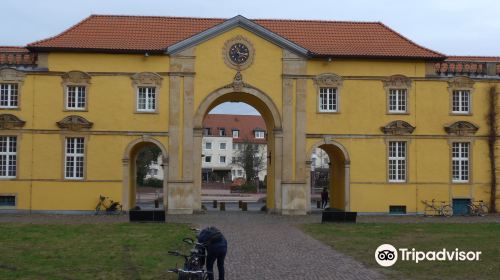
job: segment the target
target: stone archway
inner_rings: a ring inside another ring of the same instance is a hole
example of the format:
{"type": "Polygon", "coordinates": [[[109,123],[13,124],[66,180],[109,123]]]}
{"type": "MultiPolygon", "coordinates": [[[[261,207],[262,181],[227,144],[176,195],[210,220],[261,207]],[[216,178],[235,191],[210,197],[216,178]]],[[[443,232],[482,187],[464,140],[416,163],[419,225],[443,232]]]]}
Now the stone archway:
{"type": "MultiPolygon", "coordinates": [[[[141,137],[143,138],[136,139],[129,143],[126,148],[122,159],[123,167],[122,199],[123,209],[128,211],[135,202],[135,183],[136,169],[135,162],[138,152],[143,148],[149,145],[154,145],[161,149],[163,161],[161,165],[162,165],[164,177],[163,184],[163,192],[165,197],[167,193],[167,180],[164,178],[168,178],[168,154],[163,144],[159,141],[150,137],[141,137]]],[[[167,199],[164,198],[163,205],[165,210],[167,208],[167,199]]]]}
{"type": "MultiPolygon", "coordinates": [[[[331,139],[325,139],[314,144],[308,151],[307,155],[311,158],[314,149],[319,148],[324,150],[328,154],[331,164],[333,161],[333,166],[330,166],[330,174],[334,173],[330,178],[330,187],[331,207],[339,208],[345,211],[350,211],[350,158],[347,149],[340,143],[331,139]]],[[[308,190],[311,190],[311,180],[310,176],[311,170],[311,162],[307,161],[306,167],[307,175],[307,182],[308,190]]],[[[307,201],[310,203],[310,196],[307,201]]]]}
{"type": "Polygon", "coordinates": [[[237,87],[233,84],[221,88],[208,95],[201,103],[195,113],[193,121],[193,126],[194,130],[193,137],[194,150],[193,148],[194,160],[193,165],[194,181],[195,203],[201,205],[201,163],[203,118],[216,106],[225,102],[242,102],[254,107],[262,116],[266,124],[268,132],[268,155],[269,157],[267,171],[267,193],[268,197],[266,206],[269,212],[281,212],[281,186],[282,137],[282,126],[280,114],[275,104],[268,95],[256,88],[246,84],[237,87]]]}

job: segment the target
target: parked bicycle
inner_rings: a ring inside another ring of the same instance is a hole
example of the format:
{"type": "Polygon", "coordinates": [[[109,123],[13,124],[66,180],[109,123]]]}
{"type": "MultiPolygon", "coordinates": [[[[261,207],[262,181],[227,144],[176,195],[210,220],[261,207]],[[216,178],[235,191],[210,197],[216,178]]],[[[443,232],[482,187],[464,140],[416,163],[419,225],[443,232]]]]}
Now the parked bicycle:
{"type": "MultiPolygon", "coordinates": [[[[183,254],[177,251],[168,251],[168,255],[183,257],[184,259],[184,264],[182,269],[177,268],[173,269],[169,269],[168,272],[177,273],[179,280],[203,280],[208,279],[209,272],[205,270],[206,254],[206,245],[201,243],[196,242],[191,238],[184,238],[182,241],[190,245],[194,245],[194,247],[190,250],[190,254],[188,255],[183,254]]],[[[191,229],[199,234],[199,229],[193,229],[191,229]]]]}
{"type": "Polygon", "coordinates": [[[476,202],[472,202],[467,205],[469,209],[469,213],[470,215],[481,216],[485,216],[489,211],[489,210],[487,206],[483,201],[484,200],[479,200],[476,202]]]}
{"type": "Polygon", "coordinates": [[[424,212],[424,216],[432,216],[437,215],[442,216],[449,217],[453,215],[453,208],[448,204],[444,201],[440,201],[440,205],[436,205],[436,202],[434,198],[430,203],[426,200],[422,200],[422,203],[426,204],[425,205],[424,212]]]}
{"type": "Polygon", "coordinates": [[[122,211],[122,205],[118,202],[116,202],[107,197],[100,195],[98,204],[96,206],[95,211],[95,215],[97,215],[101,212],[110,213],[116,213],[120,214],[122,211]]]}

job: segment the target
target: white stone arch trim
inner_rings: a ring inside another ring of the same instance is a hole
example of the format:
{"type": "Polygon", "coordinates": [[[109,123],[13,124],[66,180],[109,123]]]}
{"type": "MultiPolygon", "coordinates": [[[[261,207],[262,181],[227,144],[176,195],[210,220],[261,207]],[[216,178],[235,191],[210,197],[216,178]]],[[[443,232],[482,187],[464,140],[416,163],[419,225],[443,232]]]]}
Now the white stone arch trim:
{"type": "Polygon", "coordinates": [[[130,176],[131,170],[130,172],[131,163],[130,165],[131,157],[131,153],[134,148],[137,145],[141,143],[151,143],[159,147],[162,153],[162,164],[164,177],[163,184],[164,204],[164,208],[166,211],[167,207],[166,202],[168,201],[167,196],[168,192],[168,182],[165,178],[168,178],[168,155],[167,150],[163,144],[158,140],[148,136],[144,136],[130,142],[125,149],[122,159],[123,171],[122,194],[122,200],[121,202],[125,210],[129,211],[130,207],[130,196],[129,198],[130,190],[130,186],[131,180],[130,176]]]}
{"type": "MultiPolygon", "coordinates": [[[[211,105],[219,98],[227,94],[235,93],[235,91],[232,84],[230,84],[214,91],[206,97],[200,104],[196,112],[193,120],[195,129],[201,129],[203,125],[202,125],[205,115],[210,108],[211,105]]],[[[247,84],[245,84],[239,89],[238,93],[245,93],[257,98],[265,104],[270,112],[272,116],[274,124],[274,129],[282,129],[282,124],[281,117],[279,111],[277,107],[270,97],[262,91],[254,87],[247,84]]]]}
{"type": "MultiPolygon", "coordinates": [[[[328,138],[324,138],[323,140],[317,142],[307,151],[308,159],[310,159],[315,148],[318,148],[323,145],[332,145],[338,148],[343,153],[344,157],[344,175],[345,179],[344,184],[344,205],[345,211],[351,211],[350,200],[350,157],[348,152],[346,148],[340,143],[332,139],[328,138]]],[[[305,164],[306,164],[306,171],[309,175],[311,166],[310,161],[311,160],[307,160],[305,164]]],[[[310,180],[308,180],[306,184],[308,185],[308,190],[310,190],[310,180]]]]}
{"type": "Polygon", "coordinates": [[[350,157],[348,152],[346,148],[340,143],[332,139],[326,138],[322,140],[317,142],[312,146],[309,149],[307,153],[309,159],[311,157],[314,150],[314,149],[318,148],[323,145],[333,145],[340,149],[344,156],[345,164],[348,165],[350,164],[350,157]]]}

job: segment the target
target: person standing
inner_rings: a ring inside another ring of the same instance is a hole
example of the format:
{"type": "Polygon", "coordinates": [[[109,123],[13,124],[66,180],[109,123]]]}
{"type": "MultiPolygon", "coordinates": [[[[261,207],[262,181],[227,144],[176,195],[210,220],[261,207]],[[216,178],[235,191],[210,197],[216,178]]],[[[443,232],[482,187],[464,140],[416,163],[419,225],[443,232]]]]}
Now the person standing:
{"type": "Polygon", "coordinates": [[[321,193],[321,198],[322,200],[321,207],[323,210],[326,206],[329,200],[329,194],[327,188],[323,188],[323,191],[321,193]]]}
{"type": "Polygon", "coordinates": [[[198,242],[206,245],[207,250],[207,254],[206,267],[209,274],[208,276],[209,280],[214,280],[213,267],[216,260],[219,274],[219,280],[224,280],[225,276],[224,260],[227,253],[227,241],[222,233],[215,227],[211,226],[202,230],[198,237],[198,242]]]}

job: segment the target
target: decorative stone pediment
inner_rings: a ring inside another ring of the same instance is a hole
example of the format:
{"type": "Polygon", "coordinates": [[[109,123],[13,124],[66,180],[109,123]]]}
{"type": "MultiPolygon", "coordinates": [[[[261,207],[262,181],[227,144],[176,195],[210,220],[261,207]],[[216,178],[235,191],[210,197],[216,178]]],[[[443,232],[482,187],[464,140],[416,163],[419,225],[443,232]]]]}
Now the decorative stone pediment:
{"type": "Polygon", "coordinates": [[[93,125],[93,123],[80,116],[72,115],[67,117],[56,123],[59,128],[64,129],[75,131],[81,130],[84,129],[90,129],[93,125]]]}
{"type": "Polygon", "coordinates": [[[0,82],[23,83],[22,82],[24,81],[25,75],[24,73],[15,69],[9,68],[1,68],[0,71],[0,82]]]}
{"type": "Polygon", "coordinates": [[[317,87],[341,87],[343,82],[342,77],[338,75],[331,73],[326,73],[318,75],[314,78],[314,82],[317,87]]]}
{"type": "Polygon", "coordinates": [[[401,120],[397,120],[389,123],[385,126],[381,127],[381,131],[385,134],[396,135],[406,135],[410,134],[414,131],[415,127],[406,122],[401,120]]]}
{"type": "Polygon", "coordinates": [[[159,75],[155,73],[151,72],[141,72],[135,74],[131,77],[133,86],[140,86],[138,85],[147,86],[161,86],[163,78],[159,75]]]}
{"type": "Polygon", "coordinates": [[[91,76],[88,74],[84,72],[80,71],[70,71],[62,75],[63,84],[72,84],[85,85],[90,84],[91,76]]]}
{"type": "Polygon", "coordinates": [[[410,88],[412,84],[412,80],[407,77],[403,75],[394,75],[389,77],[385,80],[383,80],[384,87],[387,88],[410,88]]]}
{"type": "Polygon", "coordinates": [[[468,77],[462,76],[458,76],[460,77],[455,77],[451,79],[448,81],[449,89],[472,89],[474,85],[474,81],[468,77]]]}
{"type": "Polygon", "coordinates": [[[221,88],[229,88],[233,90],[235,92],[242,92],[243,90],[243,88],[252,89],[256,89],[256,88],[249,84],[243,82],[243,77],[241,73],[241,72],[238,71],[235,75],[233,79],[233,82],[221,88]]]}
{"type": "Polygon", "coordinates": [[[445,125],[444,128],[446,132],[450,135],[461,136],[470,136],[475,134],[479,128],[479,127],[474,124],[471,123],[466,121],[458,121],[450,125],[445,125]]]}
{"type": "Polygon", "coordinates": [[[0,114],[0,129],[5,129],[20,128],[24,126],[25,125],[25,121],[23,121],[16,116],[11,114],[0,114]]]}

